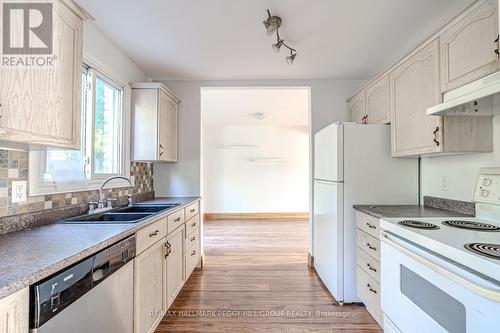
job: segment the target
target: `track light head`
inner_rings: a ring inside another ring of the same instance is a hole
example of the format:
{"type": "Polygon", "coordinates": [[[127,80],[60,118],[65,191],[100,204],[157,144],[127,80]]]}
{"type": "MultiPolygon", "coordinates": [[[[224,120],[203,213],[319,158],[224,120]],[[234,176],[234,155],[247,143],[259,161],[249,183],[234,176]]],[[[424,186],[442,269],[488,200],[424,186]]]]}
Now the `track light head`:
{"type": "Polygon", "coordinates": [[[280,51],[280,49],[284,42],[285,41],[281,39],[280,41],[279,39],[277,43],[272,45],[273,50],[277,53],[281,52],[280,51]]]}
{"type": "Polygon", "coordinates": [[[282,21],[280,17],[276,16],[271,16],[269,9],[268,11],[267,9],[268,17],[263,23],[267,31],[267,35],[272,35],[278,30],[282,23],[282,21]]]}
{"type": "Polygon", "coordinates": [[[298,53],[293,53],[291,50],[291,55],[287,57],[286,56],[286,61],[289,65],[293,65],[295,58],[297,54],[298,53]]]}

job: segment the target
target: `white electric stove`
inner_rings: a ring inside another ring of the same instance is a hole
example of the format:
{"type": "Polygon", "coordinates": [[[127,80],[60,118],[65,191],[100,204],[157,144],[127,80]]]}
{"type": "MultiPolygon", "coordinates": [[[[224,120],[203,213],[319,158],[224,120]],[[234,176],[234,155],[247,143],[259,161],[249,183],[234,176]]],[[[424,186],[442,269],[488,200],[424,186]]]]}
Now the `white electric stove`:
{"type": "Polygon", "coordinates": [[[381,297],[385,332],[401,332],[405,333],[422,332],[447,332],[454,333],[499,332],[500,322],[500,168],[486,168],[481,170],[475,186],[473,197],[476,204],[477,218],[417,218],[381,219],[382,238],[381,255],[381,297]]]}

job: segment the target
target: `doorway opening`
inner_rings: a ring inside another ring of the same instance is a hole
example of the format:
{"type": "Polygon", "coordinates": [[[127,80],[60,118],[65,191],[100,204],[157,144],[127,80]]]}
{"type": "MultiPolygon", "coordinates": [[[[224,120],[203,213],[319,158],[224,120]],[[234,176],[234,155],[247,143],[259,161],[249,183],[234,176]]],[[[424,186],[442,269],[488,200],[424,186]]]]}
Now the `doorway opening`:
{"type": "Polygon", "coordinates": [[[310,87],[210,87],[201,89],[202,141],[202,192],[205,220],[222,219],[265,219],[269,220],[286,219],[309,219],[310,201],[310,87]]]}

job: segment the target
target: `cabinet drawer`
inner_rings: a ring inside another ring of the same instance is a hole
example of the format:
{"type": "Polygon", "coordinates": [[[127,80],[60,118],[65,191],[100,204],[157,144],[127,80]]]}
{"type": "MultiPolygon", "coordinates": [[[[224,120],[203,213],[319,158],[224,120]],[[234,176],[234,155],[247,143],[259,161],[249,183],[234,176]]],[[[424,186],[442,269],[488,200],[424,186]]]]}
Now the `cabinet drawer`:
{"type": "Polygon", "coordinates": [[[362,269],[358,265],[357,270],[357,283],[358,295],[365,305],[367,310],[378,323],[382,326],[383,324],[383,317],[381,309],[380,296],[380,285],[362,269]]]}
{"type": "Polygon", "coordinates": [[[199,248],[200,241],[199,236],[199,229],[195,229],[195,230],[190,233],[192,234],[187,235],[186,240],[186,252],[192,248],[196,245],[198,245],[199,248]]]}
{"type": "Polygon", "coordinates": [[[200,258],[200,253],[199,242],[193,246],[193,247],[186,251],[185,257],[186,265],[185,263],[186,271],[186,280],[191,274],[198,263],[200,258]]]}
{"type": "Polygon", "coordinates": [[[357,250],[357,262],[358,266],[362,268],[367,273],[378,282],[380,282],[380,262],[368,255],[363,249],[358,247],[357,250]]]}
{"type": "Polygon", "coordinates": [[[137,232],[136,237],[136,241],[137,255],[139,254],[163,238],[167,235],[167,227],[166,218],[163,218],[152,224],[137,232]]]}
{"type": "Polygon", "coordinates": [[[168,228],[167,232],[169,233],[173,231],[180,226],[185,222],[185,218],[184,209],[182,209],[178,211],[173,213],[167,217],[168,221],[168,228]]]}
{"type": "Polygon", "coordinates": [[[198,201],[194,203],[185,208],[185,213],[186,221],[188,221],[193,217],[199,214],[199,203],[198,201]]]}
{"type": "Polygon", "coordinates": [[[380,239],[380,224],[379,219],[376,218],[363,213],[357,212],[356,215],[356,220],[357,228],[358,228],[370,235],[378,239],[380,239]]]}
{"type": "Polygon", "coordinates": [[[357,246],[363,250],[369,255],[379,261],[380,261],[380,240],[379,240],[359,229],[357,229],[356,232],[357,246]]]}
{"type": "Polygon", "coordinates": [[[199,215],[196,216],[186,222],[186,235],[187,235],[191,234],[194,230],[199,228],[200,221],[199,216],[199,215]]]}

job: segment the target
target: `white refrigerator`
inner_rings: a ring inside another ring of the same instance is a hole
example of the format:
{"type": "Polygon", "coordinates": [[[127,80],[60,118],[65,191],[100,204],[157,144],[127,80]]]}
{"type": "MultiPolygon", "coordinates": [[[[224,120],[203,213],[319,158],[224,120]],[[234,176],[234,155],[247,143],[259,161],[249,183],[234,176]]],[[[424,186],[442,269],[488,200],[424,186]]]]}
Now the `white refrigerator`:
{"type": "Polygon", "coordinates": [[[391,146],[390,127],[386,125],[364,125],[335,123],[323,129],[315,135],[314,191],[313,246],[314,266],[321,279],[336,300],[341,303],[359,302],[356,287],[356,226],[353,205],[418,204],[419,171],[417,159],[391,158],[391,146]]]}

